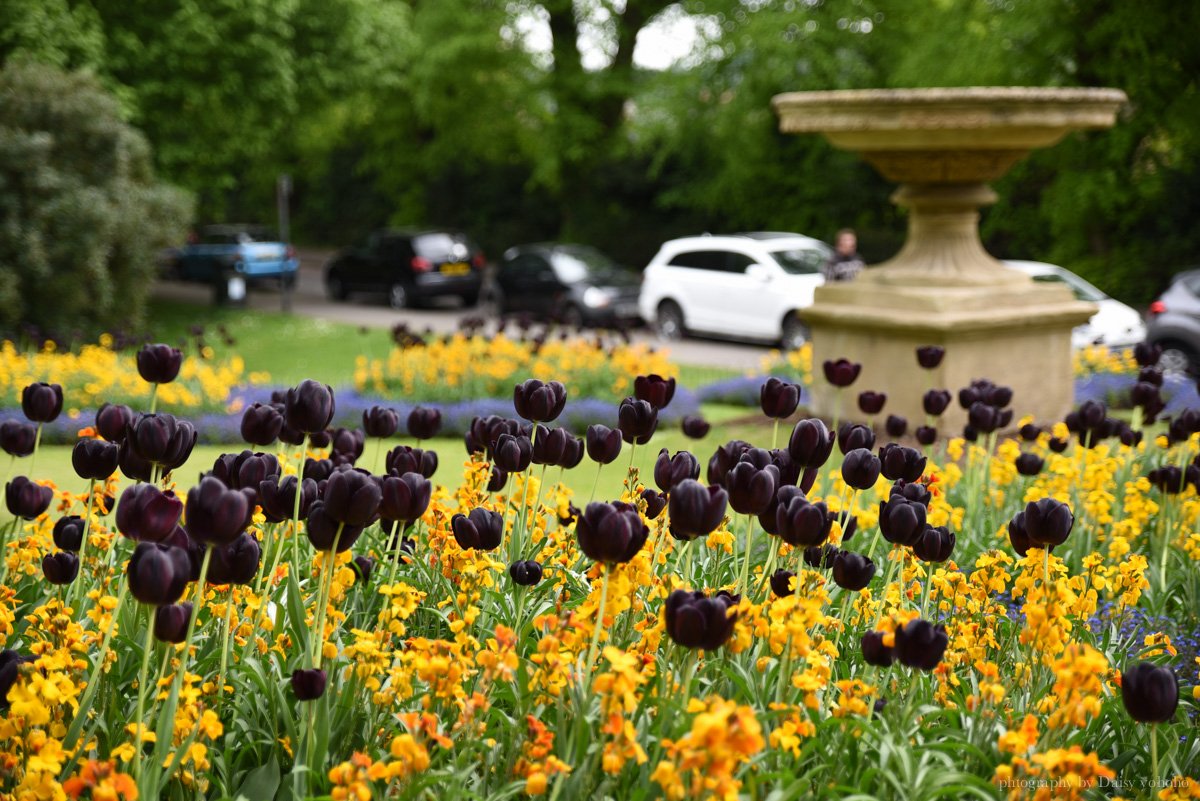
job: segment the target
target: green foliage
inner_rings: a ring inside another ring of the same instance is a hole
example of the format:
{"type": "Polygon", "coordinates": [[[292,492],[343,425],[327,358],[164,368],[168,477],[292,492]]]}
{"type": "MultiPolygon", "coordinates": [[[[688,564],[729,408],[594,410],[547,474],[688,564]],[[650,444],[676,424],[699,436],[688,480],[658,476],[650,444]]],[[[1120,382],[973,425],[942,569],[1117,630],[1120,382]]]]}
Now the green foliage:
{"type": "Polygon", "coordinates": [[[18,322],[33,323],[51,331],[66,332],[136,324],[142,315],[147,287],[154,272],[156,251],[179,238],[190,209],[185,195],[154,180],[147,140],[121,119],[117,103],[90,76],[64,73],[50,67],[9,63],[0,73],[0,325],[12,329],[18,322]]]}

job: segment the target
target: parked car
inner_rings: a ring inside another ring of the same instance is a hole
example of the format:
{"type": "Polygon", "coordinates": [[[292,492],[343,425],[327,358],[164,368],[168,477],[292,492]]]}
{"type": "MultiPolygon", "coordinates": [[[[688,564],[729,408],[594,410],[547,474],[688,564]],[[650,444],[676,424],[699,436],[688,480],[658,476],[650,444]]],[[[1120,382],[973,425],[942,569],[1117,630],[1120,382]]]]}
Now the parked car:
{"type": "Polygon", "coordinates": [[[163,266],[169,276],[180,280],[212,284],[217,301],[242,299],[247,283],[270,279],[290,287],[294,284],[300,263],[291,245],[281,242],[270,229],[259,225],[230,224],[204,226],[192,232],[187,243],[172,254],[162,253],[163,266]]]}
{"type": "Polygon", "coordinates": [[[1192,269],[1174,276],[1168,289],[1150,305],[1147,341],[1161,345],[1163,349],[1160,365],[1166,371],[1200,374],[1200,269],[1192,269]]]}
{"type": "Polygon", "coordinates": [[[574,244],[540,243],[509,248],[486,285],[484,297],[492,312],[499,315],[517,312],[555,319],[572,326],[611,325],[631,321],[640,322],[637,304],[640,281],[638,276],[592,247],[574,244]]]}
{"type": "Polygon", "coordinates": [[[779,342],[786,348],[800,347],[810,334],[802,319],[802,310],[811,305],[815,288],[825,283],[820,270],[833,252],[825,242],[798,234],[777,232],[755,232],[724,236],[704,235],[666,241],[645,270],[639,301],[640,314],[665,339],[675,339],[690,333],[779,342]]]}
{"type": "Polygon", "coordinates": [[[1146,327],[1141,316],[1135,309],[1108,296],[1096,287],[1077,275],[1059,266],[1031,261],[1010,260],[1003,263],[1007,266],[1020,271],[1032,277],[1035,282],[1064,283],[1071,289],[1077,299],[1097,304],[1098,310],[1088,322],[1075,328],[1072,333],[1072,345],[1077,349],[1098,344],[1115,350],[1131,347],[1146,339],[1146,327]]]}
{"type": "Polygon", "coordinates": [[[377,230],[358,245],[342,250],[326,265],[325,284],[330,299],[345,300],[352,292],[375,292],[385,294],[392,308],[403,308],[435,297],[456,296],[468,307],[477,304],[486,261],[483,251],[464,233],[448,230],[431,229],[427,230],[377,230]]]}

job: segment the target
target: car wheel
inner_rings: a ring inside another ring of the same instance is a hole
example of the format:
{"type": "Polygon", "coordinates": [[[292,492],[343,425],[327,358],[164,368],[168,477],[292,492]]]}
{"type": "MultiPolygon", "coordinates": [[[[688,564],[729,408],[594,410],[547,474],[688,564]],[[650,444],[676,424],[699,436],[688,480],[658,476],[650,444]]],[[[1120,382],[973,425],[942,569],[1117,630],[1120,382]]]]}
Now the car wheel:
{"type": "Polygon", "coordinates": [[[584,318],[580,309],[574,305],[568,305],[564,310],[561,317],[563,326],[576,329],[584,328],[584,318]]]}
{"type": "Polygon", "coordinates": [[[671,341],[681,339],[685,334],[684,318],[681,308],[674,301],[664,301],[658,306],[655,322],[656,332],[660,338],[671,341]]]}
{"type": "Polygon", "coordinates": [[[1164,373],[1193,373],[1197,368],[1196,357],[1188,350],[1176,343],[1164,343],[1162,353],[1158,365],[1164,373]]]}
{"type": "Polygon", "coordinates": [[[343,280],[336,276],[332,276],[327,279],[326,286],[327,294],[330,299],[337,301],[343,301],[347,299],[348,295],[348,290],[343,280]]]}
{"type": "Polygon", "coordinates": [[[782,329],[781,346],[785,351],[797,350],[809,341],[811,337],[810,330],[796,313],[791,313],[785,318],[782,329]]]}
{"type": "Polygon", "coordinates": [[[403,309],[410,305],[410,301],[409,294],[405,286],[401,283],[395,283],[390,288],[388,295],[389,305],[394,309],[403,309]]]}

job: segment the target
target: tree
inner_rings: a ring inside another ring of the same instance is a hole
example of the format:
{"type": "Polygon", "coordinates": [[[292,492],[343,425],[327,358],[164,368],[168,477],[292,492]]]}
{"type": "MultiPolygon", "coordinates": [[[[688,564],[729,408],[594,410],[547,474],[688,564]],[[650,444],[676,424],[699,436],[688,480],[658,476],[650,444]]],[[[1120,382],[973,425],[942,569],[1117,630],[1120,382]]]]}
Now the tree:
{"type": "Polygon", "coordinates": [[[90,76],[39,65],[10,63],[0,71],[0,328],[12,331],[18,323],[31,323],[59,335],[138,325],[159,249],[180,240],[190,212],[187,196],[154,180],[149,146],[144,137],[123,120],[118,103],[90,76]]]}

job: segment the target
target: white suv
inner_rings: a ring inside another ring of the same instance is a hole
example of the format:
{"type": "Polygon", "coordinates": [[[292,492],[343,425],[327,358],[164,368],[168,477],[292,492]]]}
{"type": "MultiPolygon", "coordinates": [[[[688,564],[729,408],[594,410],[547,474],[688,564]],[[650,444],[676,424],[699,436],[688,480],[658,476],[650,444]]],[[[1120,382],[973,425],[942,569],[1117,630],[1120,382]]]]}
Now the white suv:
{"type": "Polygon", "coordinates": [[[667,241],[646,268],[639,299],[639,313],[666,339],[676,339],[690,332],[744,339],[778,341],[787,349],[798,347],[807,340],[809,332],[802,319],[802,310],[812,304],[814,289],[824,283],[820,268],[833,255],[829,246],[819,240],[793,233],[758,232],[724,236],[706,235],[667,241]]]}

